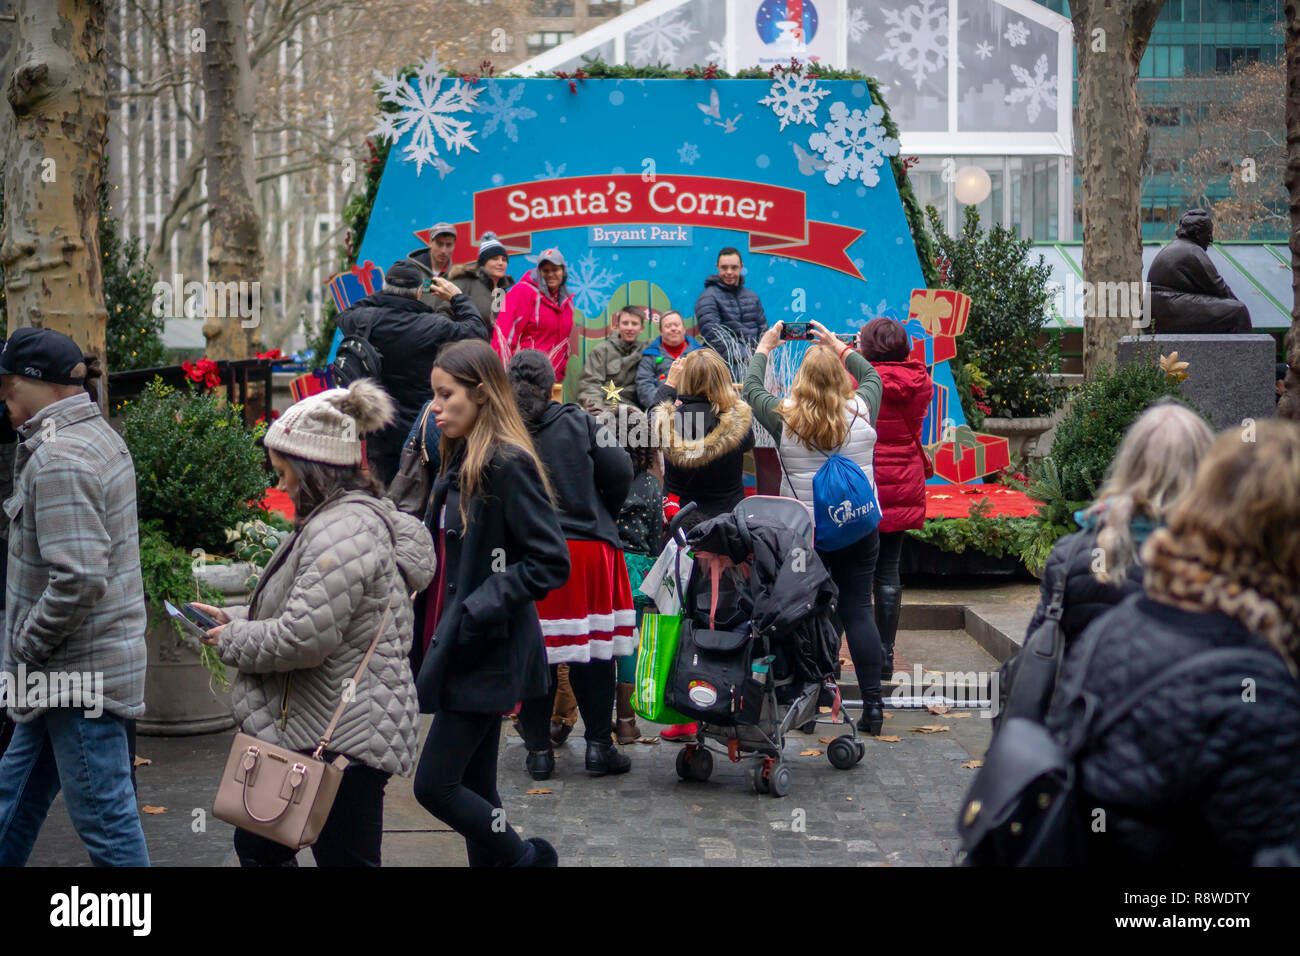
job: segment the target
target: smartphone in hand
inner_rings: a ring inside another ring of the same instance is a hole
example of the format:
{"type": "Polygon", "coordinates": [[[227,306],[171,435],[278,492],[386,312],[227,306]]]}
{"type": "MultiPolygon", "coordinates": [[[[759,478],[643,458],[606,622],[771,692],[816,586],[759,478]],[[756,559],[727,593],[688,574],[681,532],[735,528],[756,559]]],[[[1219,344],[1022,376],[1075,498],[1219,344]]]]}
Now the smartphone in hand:
{"type": "Polygon", "coordinates": [[[787,341],[806,340],[812,339],[809,323],[805,322],[783,322],[780,338],[787,341]]]}
{"type": "Polygon", "coordinates": [[[187,603],[181,606],[182,613],[201,628],[206,631],[221,626],[221,623],[217,621],[205,613],[201,611],[191,603],[187,603]]]}

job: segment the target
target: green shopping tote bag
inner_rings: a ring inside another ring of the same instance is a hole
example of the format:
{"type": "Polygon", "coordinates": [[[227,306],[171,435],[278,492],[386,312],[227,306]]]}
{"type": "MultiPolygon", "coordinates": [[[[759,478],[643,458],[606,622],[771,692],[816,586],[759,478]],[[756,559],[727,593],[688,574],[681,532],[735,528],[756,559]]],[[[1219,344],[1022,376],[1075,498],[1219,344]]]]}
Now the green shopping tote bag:
{"type": "Polygon", "coordinates": [[[640,645],[635,674],[632,707],[639,716],[657,723],[686,724],[692,722],[664,704],[664,694],[679,641],[682,619],[680,615],[664,615],[647,611],[643,616],[641,624],[640,645]]]}

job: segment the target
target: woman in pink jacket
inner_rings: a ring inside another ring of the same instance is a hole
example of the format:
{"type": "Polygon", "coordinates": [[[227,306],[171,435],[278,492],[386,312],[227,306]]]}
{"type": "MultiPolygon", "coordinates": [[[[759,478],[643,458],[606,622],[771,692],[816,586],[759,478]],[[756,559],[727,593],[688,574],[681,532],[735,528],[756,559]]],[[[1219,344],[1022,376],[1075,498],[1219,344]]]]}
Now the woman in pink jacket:
{"type": "Polygon", "coordinates": [[[506,293],[493,336],[492,347],[507,365],[516,352],[526,349],[538,349],[548,356],[554,369],[557,382],[563,381],[570,352],[570,340],[574,322],[573,299],[566,288],[567,270],[564,258],[557,248],[543,251],[536,267],[506,293]]]}

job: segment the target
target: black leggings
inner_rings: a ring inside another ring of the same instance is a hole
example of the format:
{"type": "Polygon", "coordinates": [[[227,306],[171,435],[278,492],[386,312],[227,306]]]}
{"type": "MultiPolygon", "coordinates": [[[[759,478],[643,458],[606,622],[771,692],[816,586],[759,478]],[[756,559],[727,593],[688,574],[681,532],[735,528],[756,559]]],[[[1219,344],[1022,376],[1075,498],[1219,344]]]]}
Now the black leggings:
{"type": "MultiPolygon", "coordinates": [[[[379,867],[381,863],[384,795],[390,773],[353,762],[344,772],[340,787],[318,840],[310,847],[318,867],[379,867]]],[[[239,828],[234,833],[234,848],[241,865],[245,867],[265,866],[296,867],[296,850],[239,828]]]]}
{"type": "Polygon", "coordinates": [[[838,615],[847,638],[851,658],[864,700],[879,700],[882,653],[880,635],[872,614],[872,596],[873,580],[880,542],[879,531],[874,531],[859,542],[833,551],[816,550],[839,590],[838,615]]]}
{"type": "Polygon", "coordinates": [[[874,574],[874,584],[876,588],[883,586],[901,587],[900,570],[901,550],[905,531],[880,533],[879,553],[874,574]]]}
{"type": "Polygon", "coordinates": [[[414,794],[422,806],[465,838],[469,865],[473,867],[510,866],[519,860],[526,850],[526,844],[506,822],[497,788],[497,766],[501,727],[501,714],[491,714],[439,711],[435,715],[415,773],[414,794]]]}
{"type": "MultiPolygon", "coordinates": [[[[587,662],[569,664],[569,681],[585,727],[584,735],[587,742],[610,742],[616,683],[616,665],[614,660],[592,660],[587,662]]],[[[519,725],[528,749],[535,752],[551,749],[549,727],[557,686],[557,668],[553,664],[550,668],[550,688],[547,694],[523,701],[519,716],[519,725]]]]}

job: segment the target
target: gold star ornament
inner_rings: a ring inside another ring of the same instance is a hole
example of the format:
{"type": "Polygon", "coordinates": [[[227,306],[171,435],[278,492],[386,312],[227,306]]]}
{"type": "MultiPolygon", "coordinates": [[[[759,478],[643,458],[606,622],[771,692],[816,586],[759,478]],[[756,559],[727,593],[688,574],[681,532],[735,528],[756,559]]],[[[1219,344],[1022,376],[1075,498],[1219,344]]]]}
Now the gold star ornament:
{"type": "Polygon", "coordinates": [[[616,384],[612,378],[605,386],[601,386],[604,392],[605,400],[609,405],[614,406],[620,404],[622,388],[616,384]]]}

